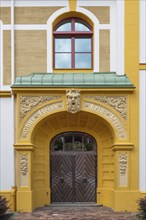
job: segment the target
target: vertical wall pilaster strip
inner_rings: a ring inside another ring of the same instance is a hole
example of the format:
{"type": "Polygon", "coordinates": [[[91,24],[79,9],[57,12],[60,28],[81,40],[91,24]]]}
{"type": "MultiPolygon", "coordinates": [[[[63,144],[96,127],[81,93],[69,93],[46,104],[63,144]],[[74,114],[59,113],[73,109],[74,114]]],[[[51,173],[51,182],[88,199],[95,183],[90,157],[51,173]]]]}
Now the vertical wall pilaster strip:
{"type": "Polygon", "coordinates": [[[140,70],[140,112],[139,116],[140,120],[140,141],[139,148],[140,146],[139,161],[140,170],[139,172],[140,184],[139,189],[140,187],[140,191],[146,191],[146,70],[140,70]]]}
{"type": "MultiPolygon", "coordinates": [[[[140,191],[146,191],[146,70],[141,70],[139,71],[140,77],[140,110],[139,114],[140,126],[140,134],[139,132],[140,140],[139,147],[140,152],[139,155],[139,164],[140,168],[139,173],[140,183],[139,187],[140,191]]],[[[146,2],[144,1],[139,1],[140,3],[140,39],[139,43],[140,45],[140,52],[139,50],[140,57],[139,61],[142,65],[142,63],[146,63],[146,20],[146,2]]]]}
{"type": "Polygon", "coordinates": [[[2,89],[3,85],[3,23],[0,19],[0,89],[2,89]]]}
{"type": "MultiPolygon", "coordinates": [[[[14,61],[15,63],[14,57],[15,59],[15,54],[14,45],[15,45],[14,38],[14,1],[16,0],[11,0],[11,84],[13,84],[15,79],[15,65],[14,61]]],[[[12,128],[11,141],[12,147],[14,143],[14,138],[15,132],[14,134],[15,122],[15,107],[14,103],[15,101],[14,96],[12,96],[11,101],[11,116],[12,120],[11,124],[12,128]]],[[[15,154],[14,150],[12,150],[13,162],[12,166],[13,171],[12,182],[12,186],[16,185],[15,184],[15,168],[14,164],[15,162],[15,158],[14,154],[15,154]]]]}
{"type": "Polygon", "coordinates": [[[146,63],[146,1],[140,1],[140,63],[146,63]]]}
{"type": "Polygon", "coordinates": [[[14,65],[15,67],[14,62],[14,57],[15,53],[14,48],[14,0],[11,0],[11,84],[15,83],[14,82],[14,65]]]}
{"type": "Polygon", "coordinates": [[[117,71],[118,76],[119,75],[123,75],[124,73],[124,14],[125,14],[124,12],[125,0],[119,1],[120,0],[116,1],[117,5],[116,16],[117,25],[116,23],[117,30],[117,34],[116,36],[117,42],[117,46],[116,50],[117,54],[117,69],[116,67],[117,71]]]}
{"type": "Polygon", "coordinates": [[[116,6],[114,3],[111,7],[110,5],[110,28],[111,26],[110,31],[110,71],[112,72],[116,72],[116,46],[117,42],[116,35],[116,6]]]}

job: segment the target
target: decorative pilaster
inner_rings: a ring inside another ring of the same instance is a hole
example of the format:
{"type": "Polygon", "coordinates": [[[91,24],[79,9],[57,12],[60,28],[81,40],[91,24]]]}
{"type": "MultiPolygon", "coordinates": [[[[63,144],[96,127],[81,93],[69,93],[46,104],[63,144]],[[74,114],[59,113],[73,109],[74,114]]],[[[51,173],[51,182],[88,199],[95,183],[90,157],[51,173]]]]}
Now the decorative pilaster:
{"type": "Polygon", "coordinates": [[[133,148],[134,147],[133,144],[129,143],[117,143],[112,146],[113,151],[115,151],[115,169],[116,189],[129,188],[129,175],[131,171],[130,170],[130,156],[131,152],[130,152],[133,148]]]}
{"type": "Polygon", "coordinates": [[[127,187],[128,185],[128,153],[119,153],[119,159],[118,157],[119,161],[119,182],[118,180],[119,184],[119,187],[127,187]]]}
{"type": "Polygon", "coordinates": [[[19,143],[21,144],[15,144],[14,147],[16,151],[16,174],[17,192],[17,211],[28,211],[28,212],[32,211],[33,207],[32,206],[33,202],[32,204],[32,160],[33,152],[35,148],[34,145],[30,144],[25,144],[19,143]]]}

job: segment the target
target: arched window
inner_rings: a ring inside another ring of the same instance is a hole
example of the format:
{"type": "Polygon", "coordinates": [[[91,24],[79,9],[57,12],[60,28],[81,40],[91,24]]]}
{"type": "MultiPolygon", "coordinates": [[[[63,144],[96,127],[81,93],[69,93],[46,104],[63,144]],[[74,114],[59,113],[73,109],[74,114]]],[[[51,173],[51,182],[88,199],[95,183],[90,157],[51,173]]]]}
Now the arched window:
{"type": "Polygon", "coordinates": [[[92,35],[93,33],[91,28],[89,24],[88,24],[82,20],[77,18],[69,18],[59,23],[55,28],[53,33],[54,35],[54,68],[57,69],[91,69],[92,67],[92,35]]]}

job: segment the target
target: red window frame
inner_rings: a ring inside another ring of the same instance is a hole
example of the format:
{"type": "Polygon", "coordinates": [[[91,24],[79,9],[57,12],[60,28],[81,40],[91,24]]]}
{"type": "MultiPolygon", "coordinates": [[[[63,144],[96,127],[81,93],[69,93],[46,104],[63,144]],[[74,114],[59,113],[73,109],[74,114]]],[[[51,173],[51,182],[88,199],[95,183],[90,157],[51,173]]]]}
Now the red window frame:
{"type": "Polygon", "coordinates": [[[93,32],[91,26],[87,23],[81,19],[77,18],[68,18],[58,23],[55,27],[53,33],[54,39],[53,43],[54,47],[54,53],[53,65],[54,69],[63,69],[61,68],[56,68],[55,65],[55,39],[60,38],[70,38],[71,40],[71,53],[69,52],[62,52],[65,53],[70,53],[71,55],[71,68],[62,68],[65,69],[92,69],[93,67],[93,38],[92,40],[93,32]],[[89,68],[75,68],[75,53],[77,54],[78,53],[87,54],[91,54],[91,67],[89,68]],[[91,52],[75,52],[75,38],[76,39],[78,38],[87,38],[91,39],[91,52]],[[71,23],[71,31],[57,31],[58,27],[68,22],[69,20],[71,23]],[[83,24],[84,25],[88,28],[89,28],[89,31],[75,31],[75,23],[76,21],[83,24]]]}

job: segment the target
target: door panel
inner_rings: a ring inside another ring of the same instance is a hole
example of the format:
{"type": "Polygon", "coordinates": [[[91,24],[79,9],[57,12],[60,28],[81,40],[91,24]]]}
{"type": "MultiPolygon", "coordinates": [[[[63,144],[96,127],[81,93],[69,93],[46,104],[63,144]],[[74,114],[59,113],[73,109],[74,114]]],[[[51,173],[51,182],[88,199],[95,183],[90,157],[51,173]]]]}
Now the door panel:
{"type": "Polygon", "coordinates": [[[55,202],[73,202],[71,203],[80,202],[95,202],[96,200],[96,156],[95,154],[83,153],[75,153],[67,154],[63,155],[62,152],[60,156],[57,152],[57,154],[52,154],[51,157],[51,193],[52,203],[55,202]]]}
{"type": "Polygon", "coordinates": [[[70,155],[51,155],[51,192],[52,202],[72,202],[73,198],[72,197],[72,156],[70,155]]]}
{"type": "Polygon", "coordinates": [[[95,155],[85,154],[77,154],[75,157],[75,202],[95,202],[96,194],[96,164],[95,155]]]}

